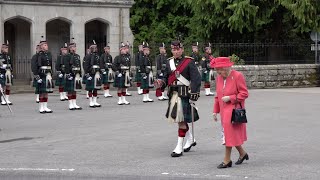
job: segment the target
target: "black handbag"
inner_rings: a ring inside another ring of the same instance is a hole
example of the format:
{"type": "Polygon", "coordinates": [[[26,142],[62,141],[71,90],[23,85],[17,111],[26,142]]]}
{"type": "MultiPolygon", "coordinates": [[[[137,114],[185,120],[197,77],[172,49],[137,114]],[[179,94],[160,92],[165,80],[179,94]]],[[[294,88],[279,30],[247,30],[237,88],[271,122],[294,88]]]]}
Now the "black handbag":
{"type": "Polygon", "coordinates": [[[232,112],[231,122],[232,124],[236,124],[247,123],[246,111],[244,108],[243,109],[241,104],[239,101],[240,107],[241,108],[238,108],[236,107],[238,103],[238,101],[236,100],[237,103],[236,103],[234,108],[232,112]]]}

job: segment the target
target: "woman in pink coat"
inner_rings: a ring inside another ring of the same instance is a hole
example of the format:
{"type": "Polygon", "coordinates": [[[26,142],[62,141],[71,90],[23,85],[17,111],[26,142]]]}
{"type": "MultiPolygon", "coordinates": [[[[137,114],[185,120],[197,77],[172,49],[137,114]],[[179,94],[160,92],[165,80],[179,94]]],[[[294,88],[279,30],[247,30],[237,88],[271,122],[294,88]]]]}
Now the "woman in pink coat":
{"type": "Polygon", "coordinates": [[[224,130],[225,142],[225,155],[224,160],[218,167],[219,169],[222,168],[232,167],[231,154],[232,147],[236,147],[238,151],[240,156],[238,160],[235,164],[237,165],[241,164],[245,160],[249,160],[249,156],[243,148],[242,145],[247,139],[246,130],[246,124],[232,124],[231,121],[232,112],[235,106],[239,107],[241,102],[243,109],[245,104],[245,99],[248,98],[248,92],[245,80],[243,74],[237,71],[231,69],[233,64],[228,57],[217,57],[213,65],[216,70],[218,74],[216,81],[216,93],[213,112],[213,117],[216,122],[217,120],[217,114],[220,113],[221,121],[224,130]]]}

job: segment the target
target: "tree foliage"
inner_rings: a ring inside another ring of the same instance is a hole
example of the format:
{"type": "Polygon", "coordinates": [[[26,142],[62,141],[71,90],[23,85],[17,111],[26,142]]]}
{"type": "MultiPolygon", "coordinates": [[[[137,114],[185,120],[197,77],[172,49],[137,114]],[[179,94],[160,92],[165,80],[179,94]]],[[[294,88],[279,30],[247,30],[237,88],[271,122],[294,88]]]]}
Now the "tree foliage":
{"type": "Polygon", "coordinates": [[[185,43],[190,43],[193,41],[206,42],[210,41],[241,40],[262,41],[267,40],[278,41],[295,38],[300,39],[308,39],[310,31],[316,30],[320,31],[320,2],[317,0],[174,0],[136,0],[134,5],[131,10],[131,18],[130,23],[135,37],[136,43],[144,41],[160,43],[163,42],[169,42],[180,34],[185,43]]]}

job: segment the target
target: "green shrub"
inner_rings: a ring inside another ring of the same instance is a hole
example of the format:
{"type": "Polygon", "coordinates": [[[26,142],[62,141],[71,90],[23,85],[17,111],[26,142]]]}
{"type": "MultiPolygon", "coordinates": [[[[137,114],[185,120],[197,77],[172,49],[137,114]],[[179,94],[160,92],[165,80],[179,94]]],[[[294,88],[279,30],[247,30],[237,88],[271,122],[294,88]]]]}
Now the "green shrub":
{"type": "Polygon", "coordinates": [[[231,55],[233,56],[229,56],[230,60],[235,63],[233,64],[235,65],[244,65],[245,63],[245,61],[238,56],[234,54],[231,55]]]}

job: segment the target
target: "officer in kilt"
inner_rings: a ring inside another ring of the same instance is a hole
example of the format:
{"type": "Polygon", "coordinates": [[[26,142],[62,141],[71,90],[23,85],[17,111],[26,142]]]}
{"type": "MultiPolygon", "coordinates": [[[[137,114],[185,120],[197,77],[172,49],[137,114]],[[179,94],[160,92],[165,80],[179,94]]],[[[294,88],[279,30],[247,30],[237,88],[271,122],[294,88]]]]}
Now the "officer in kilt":
{"type": "Polygon", "coordinates": [[[128,62],[129,60],[129,74],[130,86],[126,88],[126,96],[132,96],[132,94],[128,92],[128,88],[132,86],[132,78],[133,76],[131,70],[131,59],[130,48],[130,44],[127,40],[127,43],[125,44],[126,56],[128,62]]]}
{"type": "Polygon", "coordinates": [[[130,87],[130,61],[127,57],[127,53],[126,46],[125,44],[121,42],[119,49],[120,51],[120,55],[116,56],[114,60],[115,77],[114,86],[114,87],[118,88],[118,89],[117,93],[119,98],[118,105],[128,105],[131,103],[125,100],[127,99],[125,98],[126,94],[126,88],[130,87]]]}
{"type": "Polygon", "coordinates": [[[191,108],[191,104],[198,100],[200,92],[201,80],[201,76],[192,58],[183,55],[183,48],[182,44],[178,41],[173,41],[171,45],[173,57],[168,59],[164,76],[163,80],[159,79],[155,82],[156,87],[160,87],[163,89],[167,86],[169,87],[168,91],[169,99],[168,107],[167,111],[166,116],[170,122],[178,123],[178,141],[176,147],[171,154],[172,157],[179,157],[183,155],[182,151],[187,152],[191,149],[191,147],[196,145],[191,132],[190,134],[188,123],[192,123],[192,117],[195,122],[199,119],[198,111],[194,107],[194,117],[191,116],[192,112],[191,108]],[[185,136],[187,140],[183,149],[183,143],[185,136]]]}
{"type": "Polygon", "coordinates": [[[214,76],[214,72],[210,65],[210,62],[213,57],[212,58],[211,51],[211,45],[210,43],[206,43],[204,47],[204,55],[203,55],[201,64],[202,70],[202,80],[204,83],[205,92],[206,96],[214,96],[214,94],[210,89],[210,83],[215,80],[214,76]]]}
{"type": "Polygon", "coordinates": [[[153,102],[153,99],[150,99],[149,94],[149,88],[153,88],[154,87],[154,83],[152,67],[152,61],[149,56],[150,52],[149,44],[148,43],[144,43],[143,48],[144,57],[141,62],[140,65],[141,74],[142,78],[142,82],[141,87],[143,90],[143,102],[145,103],[149,102],[153,102]]]}
{"type": "Polygon", "coordinates": [[[104,49],[105,53],[101,55],[100,59],[100,63],[102,75],[102,82],[104,90],[104,96],[105,98],[112,97],[109,90],[110,86],[110,84],[114,82],[114,73],[112,63],[112,57],[110,54],[110,46],[107,45],[104,49]]]}
{"type": "Polygon", "coordinates": [[[65,71],[66,74],[65,79],[65,84],[64,89],[68,94],[69,106],[69,110],[81,110],[82,108],[76,104],[76,90],[80,90],[82,89],[81,74],[81,62],[80,57],[76,52],[76,43],[72,41],[69,45],[69,56],[68,61],[64,61],[65,71]]]}
{"type": "Polygon", "coordinates": [[[37,61],[34,61],[32,67],[36,68],[32,70],[32,71],[37,82],[36,89],[36,91],[39,95],[39,112],[42,113],[52,113],[52,110],[48,108],[47,104],[48,102],[48,93],[52,93],[53,91],[54,86],[52,80],[52,55],[48,50],[48,46],[47,41],[43,39],[43,35],[41,40],[40,43],[40,52],[39,52],[37,61]]]}
{"type": "Polygon", "coordinates": [[[9,42],[7,40],[7,42],[2,44],[0,56],[0,84],[3,91],[4,91],[3,94],[5,94],[5,97],[1,96],[1,105],[6,105],[7,103],[10,105],[12,105],[12,101],[11,103],[9,99],[10,95],[10,88],[12,85],[12,77],[13,79],[12,70],[13,70],[12,61],[8,53],[9,46],[9,42]]]}
{"type": "MultiPolygon", "coordinates": [[[[162,79],[163,81],[163,77],[166,67],[167,59],[167,55],[166,53],[165,44],[163,43],[161,43],[159,47],[160,54],[156,57],[157,76],[157,79],[162,79]]],[[[165,96],[164,89],[158,88],[156,90],[156,95],[160,101],[167,100],[168,100],[168,97],[165,96]]]]}
{"type": "MultiPolygon", "coordinates": [[[[32,67],[37,64],[36,63],[36,62],[38,58],[38,55],[40,50],[40,46],[41,45],[37,44],[36,49],[36,54],[33,55],[31,61],[31,69],[33,74],[34,72],[33,73],[34,69],[36,72],[37,68],[38,67],[32,67]]],[[[36,103],[39,103],[39,95],[38,91],[35,90],[36,98],[36,103]]],[[[33,79],[33,87],[36,88],[37,86],[37,81],[34,77],[33,79]]]]}
{"type": "Polygon", "coordinates": [[[91,54],[86,57],[84,67],[85,75],[87,79],[86,80],[86,90],[88,91],[89,99],[90,104],[89,105],[91,108],[100,107],[102,106],[98,103],[97,102],[97,91],[101,89],[101,88],[102,83],[101,78],[100,58],[97,52],[97,46],[94,40],[93,39],[93,43],[90,47],[91,54]]]}
{"type": "Polygon", "coordinates": [[[198,42],[194,42],[193,44],[192,42],[192,53],[190,57],[192,57],[194,59],[195,63],[199,70],[199,72],[202,72],[201,62],[201,58],[202,59],[200,54],[199,51],[199,44],[198,42]]]}
{"type": "Polygon", "coordinates": [[[143,58],[143,47],[144,41],[143,44],[141,44],[138,46],[139,52],[138,51],[135,57],[135,64],[136,68],[135,81],[136,81],[137,91],[139,95],[143,94],[143,90],[141,88],[141,79],[142,81],[140,66],[141,62],[143,58]]]}
{"type": "Polygon", "coordinates": [[[68,96],[67,98],[66,93],[64,90],[65,82],[65,61],[68,62],[70,57],[68,53],[68,47],[67,43],[64,43],[64,47],[63,45],[60,50],[60,54],[57,56],[57,60],[55,66],[57,74],[56,80],[54,85],[59,87],[60,101],[63,101],[68,100],[68,96]]]}
{"type": "MultiPolygon", "coordinates": [[[[82,66],[83,68],[85,65],[85,60],[87,59],[87,55],[88,57],[91,53],[91,51],[89,47],[86,51],[86,54],[83,59],[82,66]]],[[[85,75],[83,76],[82,77],[82,84],[85,85],[86,83],[86,81],[87,79],[85,75]]],[[[86,90],[86,98],[89,99],[89,91],[86,90]]]]}

